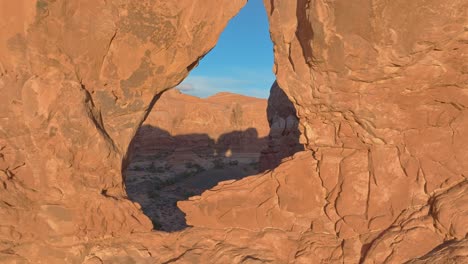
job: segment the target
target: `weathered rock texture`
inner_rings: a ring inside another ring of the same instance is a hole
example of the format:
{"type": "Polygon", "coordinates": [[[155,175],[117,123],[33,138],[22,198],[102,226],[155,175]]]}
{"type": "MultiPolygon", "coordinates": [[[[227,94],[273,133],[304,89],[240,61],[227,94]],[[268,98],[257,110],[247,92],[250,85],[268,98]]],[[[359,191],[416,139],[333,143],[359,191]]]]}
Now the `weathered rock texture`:
{"type": "Polygon", "coordinates": [[[200,58],[212,48],[229,19],[245,4],[246,0],[224,1],[207,0],[156,1],[33,0],[2,1],[0,3],[0,129],[0,217],[0,250],[22,243],[38,239],[52,243],[71,243],[104,237],[151,230],[152,224],[133,203],[126,198],[121,172],[127,162],[125,157],[130,141],[161,92],[178,84],[196,64],[200,58]]]}
{"type": "Polygon", "coordinates": [[[215,186],[221,181],[236,180],[259,172],[258,165],[262,150],[267,147],[269,127],[266,114],[267,100],[230,93],[220,93],[204,99],[184,94],[175,89],[164,93],[158,100],[151,112],[135,136],[131,145],[132,159],[124,174],[127,194],[130,199],[140,204],[144,213],[150,218],[156,229],[171,232],[187,228],[185,216],[177,206],[177,202],[199,194],[215,186]]]}
{"type": "Polygon", "coordinates": [[[410,3],[401,1],[300,1],[273,0],[265,1],[270,17],[271,35],[275,45],[275,68],[278,84],[293,102],[299,118],[300,142],[305,144],[307,151],[299,153],[273,171],[236,182],[223,184],[187,202],[180,202],[180,206],[187,214],[188,223],[196,226],[237,227],[260,231],[267,227],[304,232],[308,241],[296,255],[296,262],[315,260],[334,260],[346,263],[401,263],[416,258],[423,262],[466,259],[466,240],[468,229],[468,164],[466,156],[468,151],[468,113],[468,19],[468,1],[414,1],[410,3]],[[313,245],[320,242],[327,250],[318,251],[313,245]],[[455,244],[446,241],[463,240],[455,244]],[[445,249],[434,249],[442,244],[445,249]],[[433,250],[427,257],[421,257],[433,250]]]}
{"type": "Polygon", "coordinates": [[[269,126],[266,113],[267,101],[263,99],[228,93],[219,93],[204,99],[184,94],[175,89],[163,94],[158,101],[134,139],[137,153],[155,153],[163,151],[171,151],[178,149],[189,151],[218,151],[220,155],[225,155],[227,151],[239,153],[260,153],[267,145],[269,126]]]}
{"type": "Polygon", "coordinates": [[[275,47],[275,69],[278,84],[294,104],[299,119],[300,141],[307,149],[268,174],[233,182],[227,182],[181,205],[189,214],[187,218],[196,226],[227,227],[225,230],[196,227],[177,234],[134,233],[150,229],[150,223],[132,203],[126,200],[120,171],[129,142],[149,109],[154,95],[177,84],[200,57],[212,47],[226,22],[246,1],[65,1],[5,0],[1,2],[0,68],[1,172],[0,211],[0,261],[98,263],[105,262],[260,263],[265,262],[288,263],[401,263],[408,261],[422,263],[466,262],[467,219],[468,131],[468,2],[464,0],[443,1],[427,0],[402,1],[360,0],[265,0],[275,47]]]}

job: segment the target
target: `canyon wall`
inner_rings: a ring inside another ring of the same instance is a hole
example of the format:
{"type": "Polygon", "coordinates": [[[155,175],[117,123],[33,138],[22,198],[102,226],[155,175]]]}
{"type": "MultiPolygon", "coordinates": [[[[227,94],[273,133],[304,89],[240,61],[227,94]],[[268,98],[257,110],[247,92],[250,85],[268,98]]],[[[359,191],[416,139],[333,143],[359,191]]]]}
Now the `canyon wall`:
{"type": "Polygon", "coordinates": [[[139,209],[138,205],[127,200],[121,173],[125,166],[128,145],[161,92],[177,85],[209,50],[213,48],[221,32],[228,22],[247,1],[241,0],[219,2],[215,0],[154,1],[34,0],[2,1],[0,5],[0,130],[0,240],[0,250],[18,244],[38,239],[52,243],[68,243],[129,233],[152,230],[151,222],[139,209]]]}
{"type": "Polygon", "coordinates": [[[468,229],[468,180],[468,144],[468,82],[468,1],[394,1],[364,0],[356,1],[264,0],[270,18],[271,36],[275,46],[275,71],[278,83],[295,107],[299,120],[300,142],[307,148],[270,172],[216,187],[186,202],[179,202],[179,206],[186,212],[188,223],[196,226],[224,228],[233,227],[261,231],[268,227],[303,232],[312,240],[319,241],[330,248],[329,252],[313,251],[309,245],[296,260],[337,260],[347,263],[401,263],[419,257],[442,245],[450,246],[448,241],[466,240],[468,229]]]}
{"type": "Polygon", "coordinates": [[[207,98],[200,98],[182,93],[174,89],[163,94],[159,99],[138,132],[134,139],[136,152],[150,154],[166,151],[173,151],[179,149],[183,151],[202,151],[213,150],[223,157],[227,151],[239,153],[259,153],[266,147],[269,131],[266,112],[268,100],[225,92],[216,94],[207,98]]]}
{"type": "Polygon", "coordinates": [[[126,196],[121,175],[130,141],[161,92],[178,84],[214,44],[227,22],[247,1],[184,0],[180,1],[1,0],[0,5],[0,215],[0,263],[272,263],[424,263],[465,262],[468,250],[467,232],[468,106],[468,2],[464,0],[442,1],[433,0],[395,1],[371,0],[265,0],[274,46],[276,80],[296,109],[300,134],[298,142],[307,147],[268,173],[222,183],[201,195],[179,203],[193,228],[174,234],[150,232],[151,223],[126,196]]]}

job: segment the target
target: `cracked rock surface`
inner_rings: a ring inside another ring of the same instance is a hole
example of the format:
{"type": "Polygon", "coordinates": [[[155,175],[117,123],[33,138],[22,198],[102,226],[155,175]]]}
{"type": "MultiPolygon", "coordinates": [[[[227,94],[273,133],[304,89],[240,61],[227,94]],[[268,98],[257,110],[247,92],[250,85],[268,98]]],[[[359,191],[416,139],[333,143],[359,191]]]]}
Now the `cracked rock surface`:
{"type": "Polygon", "coordinates": [[[467,182],[468,169],[466,160],[468,133],[468,75],[466,71],[468,55],[467,2],[414,1],[408,5],[398,1],[295,1],[273,0],[265,2],[270,18],[271,35],[275,45],[275,70],[278,84],[293,104],[299,120],[300,142],[305,145],[305,151],[297,153],[272,171],[233,182],[223,183],[201,195],[179,203],[179,207],[187,214],[187,221],[194,226],[228,228],[235,227],[258,231],[268,228],[302,232],[308,241],[301,253],[304,257],[294,260],[334,260],[347,263],[401,263],[412,260],[423,262],[432,259],[436,262],[454,253],[453,259],[467,257],[464,245],[468,230],[467,182]],[[335,249],[323,254],[313,247],[313,243],[323,243],[335,249]]]}
{"type": "MultiPolygon", "coordinates": [[[[434,0],[393,1],[373,0],[265,0],[274,48],[277,83],[296,110],[298,141],[304,148],[272,170],[237,181],[222,182],[212,189],[179,204],[192,228],[177,233],[151,232],[152,224],[137,205],[127,199],[121,173],[128,163],[130,141],[162,92],[177,85],[213,46],[228,21],[245,4],[246,0],[112,1],[70,0],[0,0],[0,260],[4,263],[446,263],[467,263],[468,202],[468,6],[467,0],[438,1],[434,0]]],[[[276,117],[277,126],[284,132],[287,124],[276,117]]],[[[275,153],[272,160],[279,162],[275,153]]]]}

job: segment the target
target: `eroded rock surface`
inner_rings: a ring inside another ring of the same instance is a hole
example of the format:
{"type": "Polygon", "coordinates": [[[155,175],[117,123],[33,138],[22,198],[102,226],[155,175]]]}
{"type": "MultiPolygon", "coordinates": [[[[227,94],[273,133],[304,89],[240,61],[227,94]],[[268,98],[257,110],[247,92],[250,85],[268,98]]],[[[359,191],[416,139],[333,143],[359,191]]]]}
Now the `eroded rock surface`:
{"type": "Polygon", "coordinates": [[[226,156],[226,152],[235,153],[260,153],[266,146],[266,138],[269,132],[269,127],[266,114],[267,100],[230,93],[219,93],[204,99],[182,93],[177,90],[172,90],[163,94],[142,126],[135,138],[134,152],[141,154],[146,154],[185,148],[194,151],[198,149],[212,150],[221,156],[226,156]]]}
{"type": "Polygon", "coordinates": [[[167,231],[177,231],[187,227],[185,216],[177,206],[177,202],[199,194],[215,186],[219,181],[236,180],[259,172],[259,161],[261,153],[267,146],[269,127],[266,114],[267,100],[228,93],[219,93],[204,99],[184,94],[175,89],[163,93],[133,140],[132,147],[133,157],[125,173],[126,190],[130,199],[140,204],[146,215],[150,217],[157,229],[167,231]]]}
{"type": "Polygon", "coordinates": [[[278,83],[294,106],[299,121],[300,143],[307,147],[272,171],[235,182],[223,182],[212,190],[181,204],[194,228],[174,234],[149,231],[151,223],[136,206],[126,199],[121,175],[129,142],[147,113],[155,95],[176,85],[213,45],[229,18],[236,13],[246,1],[87,1],[5,0],[0,2],[1,31],[0,38],[0,216],[0,261],[18,263],[114,263],[122,262],[151,263],[331,263],[427,263],[466,262],[468,146],[468,64],[468,2],[464,0],[443,1],[319,0],[265,0],[275,49],[275,71],[278,83]]]}
{"type": "Polygon", "coordinates": [[[230,18],[245,4],[246,0],[226,1],[154,1],[30,0],[9,1],[1,0],[0,5],[0,145],[1,152],[0,161],[0,250],[38,239],[54,243],[70,243],[152,230],[151,223],[138,207],[126,198],[121,172],[126,166],[127,148],[135,133],[161,92],[177,85],[196,64],[201,57],[214,47],[218,37],[230,18]]]}
{"type": "Polygon", "coordinates": [[[441,260],[439,256],[465,258],[456,245],[442,250],[436,249],[452,240],[465,241],[468,231],[467,182],[468,164],[465,157],[468,152],[468,145],[461,143],[468,141],[468,95],[465,91],[468,87],[468,41],[467,18],[468,2],[414,1],[407,5],[400,1],[300,1],[273,0],[265,1],[270,17],[271,35],[275,45],[275,68],[278,84],[293,103],[299,119],[300,142],[305,144],[306,149],[271,172],[237,181],[224,183],[187,202],[180,202],[180,206],[187,214],[188,222],[196,226],[236,227],[259,231],[269,227],[287,231],[295,230],[307,233],[307,242],[296,261],[316,260],[316,250],[312,246],[318,240],[334,250],[321,252],[326,259],[349,263],[402,263],[415,258],[441,260]]]}

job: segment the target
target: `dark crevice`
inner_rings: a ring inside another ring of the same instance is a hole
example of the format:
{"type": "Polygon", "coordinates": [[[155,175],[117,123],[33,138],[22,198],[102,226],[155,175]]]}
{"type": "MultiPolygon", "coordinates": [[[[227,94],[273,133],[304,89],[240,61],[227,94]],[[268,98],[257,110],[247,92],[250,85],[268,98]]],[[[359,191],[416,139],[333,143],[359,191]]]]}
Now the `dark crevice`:
{"type": "Polygon", "coordinates": [[[307,13],[309,9],[310,0],[298,0],[297,5],[296,14],[298,23],[296,32],[296,36],[300,43],[305,61],[309,66],[313,67],[313,54],[312,43],[314,36],[314,31],[312,25],[310,21],[307,13]]]}
{"type": "Polygon", "coordinates": [[[88,114],[91,119],[97,130],[111,146],[115,152],[120,153],[120,149],[117,146],[114,141],[110,136],[105,129],[101,113],[100,112],[96,107],[94,103],[93,99],[90,93],[86,88],[84,84],[79,84],[81,85],[81,89],[85,92],[86,98],[86,103],[88,103],[88,107],[87,110],[89,111],[88,114]]]}

